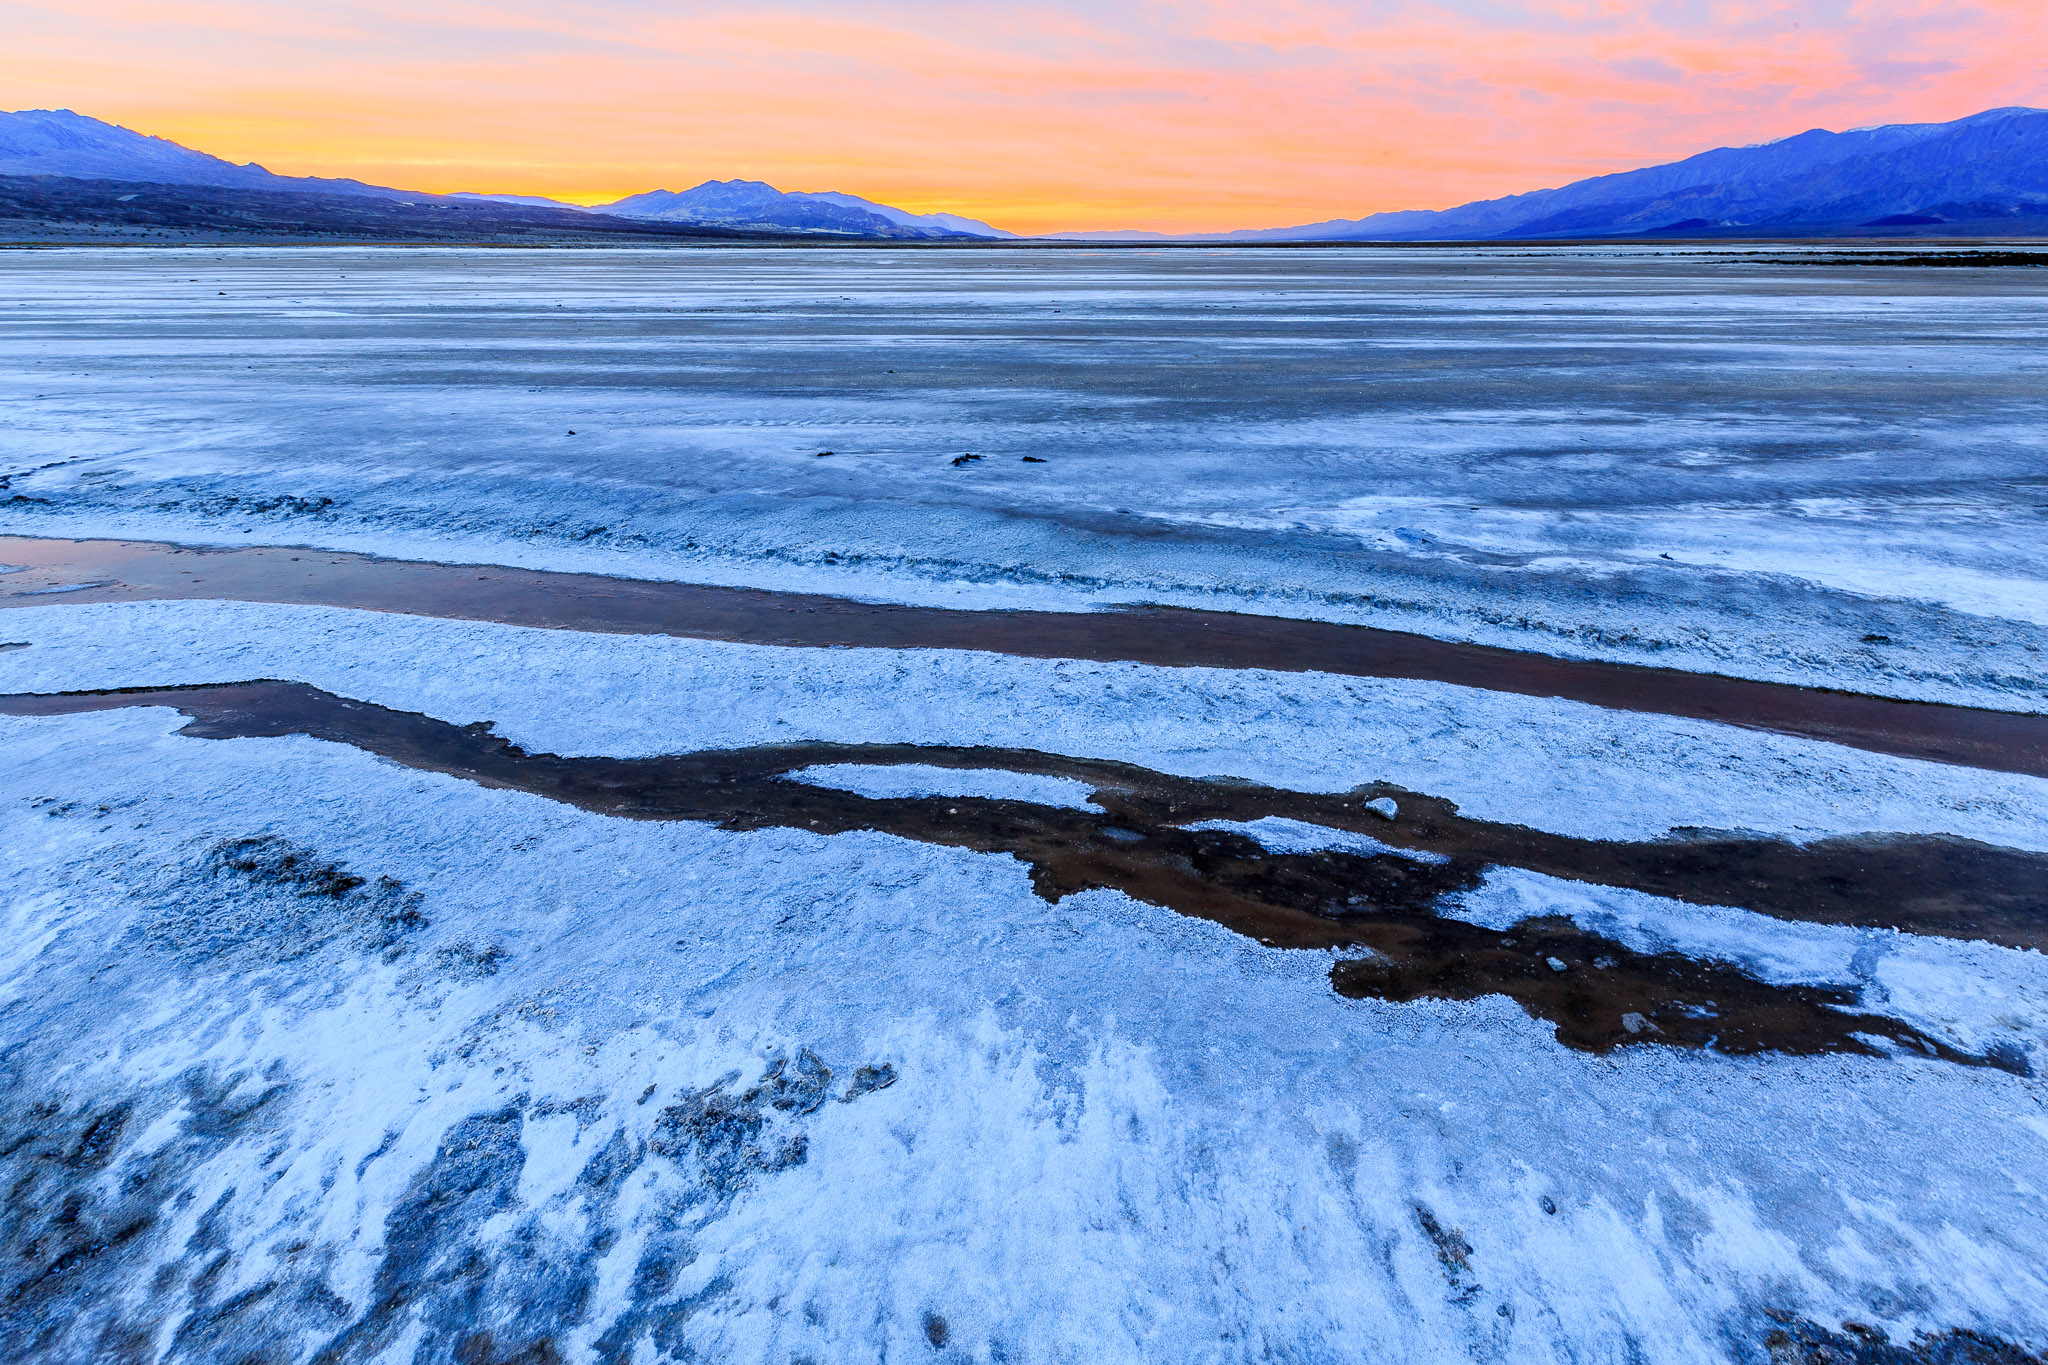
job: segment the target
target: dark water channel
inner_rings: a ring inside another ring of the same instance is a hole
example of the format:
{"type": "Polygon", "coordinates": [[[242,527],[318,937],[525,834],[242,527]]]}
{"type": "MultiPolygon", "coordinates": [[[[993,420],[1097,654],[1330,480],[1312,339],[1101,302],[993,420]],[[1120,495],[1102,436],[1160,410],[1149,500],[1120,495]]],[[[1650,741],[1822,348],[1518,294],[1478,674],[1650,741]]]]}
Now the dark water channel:
{"type": "Polygon", "coordinates": [[[341,607],[612,634],[659,634],[767,645],[963,649],[1012,655],[1423,680],[1764,729],[1885,754],[2048,777],[2048,716],[1918,702],[1644,666],[1564,659],[1358,626],[1167,607],[1138,607],[1097,612],[979,611],[869,603],[833,597],[483,566],[389,560],[323,551],[268,547],[204,550],[141,542],[43,540],[0,537],[0,560],[25,567],[0,579],[0,607],[163,599],[218,599],[341,607]]]}
{"type": "Polygon", "coordinates": [[[1562,1043],[1591,1051],[1649,1043],[1736,1052],[1904,1052],[2025,1071],[2019,1053],[1965,1054],[1897,1019],[1862,1012],[1853,987],[1771,984],[1733,963],[1637,951],[1557,917],[1527,920],[1499,931],[1439,914],[1446,900],[1478,887],[1488,867],[1503,866],[1806,922],[1884,927],[2033,948],[2048,946],[2048,857],[1946,837],[1855,837],[1804,844],[1693,831],[1643,843],[1587,840],[1463,817],[1446,800],[1379,785],[1339,794],[1299,793],[1244,783],[1175,777],[1126,764],[1007,749],[809,743],[636,759],[530,754],[492,732],[336,696],[300,683],[261,681],[212,686],[0,698],[0,714],[55,715],[140,706],[172,706],[191,719],[183,733],[202,738],[308,736],[350,745],[411,767],[526,792],[616,818],[708,821],[730,830],[788,827],[826,835],[862,829],[1020,859],[1047,900],[1101,887],[1221,924],[1272,947],[1339,951],[1331,983],[1344,996],[1403,1000],[1506,995],[1553,1026],[1562,1043]],[[787,779],[807,766],[842,763],[1006,770],[1086,781],[1099,811],[972,797],[873,798],[787,779]],[[1275,853],[1239,833],[1184,828],[1211,820],[1248,821],[1273,816],[1371,835],[1391,851],[1275,853]],[[1392,820],[1366,805],[1384,796],[1398,803],[1392,820]]]}

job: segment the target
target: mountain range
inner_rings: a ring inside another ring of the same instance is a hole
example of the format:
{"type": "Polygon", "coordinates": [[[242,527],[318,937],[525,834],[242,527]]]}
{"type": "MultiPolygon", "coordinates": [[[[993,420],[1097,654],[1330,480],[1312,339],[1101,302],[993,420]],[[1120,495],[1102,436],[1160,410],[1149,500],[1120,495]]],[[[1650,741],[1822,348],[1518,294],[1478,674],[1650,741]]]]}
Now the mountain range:
{"type": "MultiPolygon", "coordinates": [[[[1288,227],[1175,237],[1130,231],[1052,234],[1065,240],[1226,242],[1501,240],[1619,236],[1710,237],[1992,235],[2048,234],[2048,111],[2004,107],[1946,123],[1890,125],[1839,133],[1817,129],[1758,146],[1720,148],[1675,162],[1442,210],[1407,210],[1288,227]]],[[[1016,234],[951,214],[918,214],[845,193],[785,192],[758,180],[711,180],[685,191],[653,190],[590,209],[540,197],[479,193],[428,195],[342,179],[280,176],[65,110],[0,113],[0,178],[7,179],[7,218],[26,222],[45,198],[75,219],[103,212],[132,222],[138,196],[162,208],[185,185],[203,203],[214,230],[233,231],[236,222],[288,223],[294,205],[352,199],[361,207],[326,215],[373,232],[395,223],[434,219],[427,235],[459,229],[588,235],[726,234],[910,240],[1012,239],[1016,234]],[[269,196],[246,214],[231,207],[223,191],[269,196]],[[130,182],[151,188],[150,196],[114,193],[130,182]]]]}
{"type": "Polygon", "coordinates": [[[254,163],[239,165],[180,145],[66,110],[0,113],[0,177],[53,176],[84,180],[203,186],[240,190],[354,195],[413,202],[499,203],[660,222],[755,231],[898,239],[969,237],[1004,238],[1014,235],[977,221],[946,214],[918,214],[842,193],[785,193],[757,180],[710,181],[684,192],[655,190],[591,209],[537,196],[465,193],[443,196],[415,193],[344,179],[279,176],[254,163]]]}
{"type": "Polygon", "coordinates": [[[1869,229],[1959,229],[1982,234],[2008,222],[2012,231],[2042,231],[2041,217],[2048,216],[2048,111],[2004,107],[1947,123],[1892,125],[1838,133],[1817,129],[1759,146],[1720,148],[1672,163],[1443,210],[1400,211],[1279,229],[1218,234],[1212,240],[1259,241],[1338,240],[1481,240],[1663,234],[1760,236],[1860,234],[1869,229]]]}

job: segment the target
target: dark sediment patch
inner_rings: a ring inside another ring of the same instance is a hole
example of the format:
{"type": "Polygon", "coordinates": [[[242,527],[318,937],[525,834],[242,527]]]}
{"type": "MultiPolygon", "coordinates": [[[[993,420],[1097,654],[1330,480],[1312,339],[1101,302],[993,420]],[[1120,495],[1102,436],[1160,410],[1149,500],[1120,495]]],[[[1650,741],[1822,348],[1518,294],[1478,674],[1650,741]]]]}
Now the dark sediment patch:
{"type": "Polygon", "coordinates": [[[2008,1051],[1971,1057],[1897,1020],[1860,1012],[1850,987],[1768,984],[1736,964],[1637,951],[1560,918],[1530,919],[1500,931],[1438,914],[1445,899],[1473,889],[1497,865],[1809,922],[1889,927],[2038,948],[2048,944],[2048,857],[1951,838],[1848,838],[1807,845],[1700,833],[1635,843],[1590,841],[1462,817],[1449,801],[1378,785],[1340,794],[1299,793],[1235,782],[1179,778],[1124,764],[994,748],[808,744],[634,759],[529,754],[479,724],[464,726],[338,697],[300,683],[269,682],[0,699],[0,714],[51,715],[147,705],[173,706],[191,719],[183,733],[202,738],[309,736],[347,744],[418,769],[531,793],[617,818],[706,821],[734,831],[784,826],[825,835],[864,829],[1020,859],[1047,900],[1101,887],[1208,920],[1275,947],[1358,953],[1333,967],[1332,984],[1343,995],[1401,1000],[1506,995],[1554,1026],[1562,1043],[1592,1051],[1649,1043],[1750,1052],[1904,1052],[2025,1071],[2026,1059],[2008,1051]],[[964,797],[872,798],[786,779],[795,770],[834,763],[991,768],[1087,781],[1100,811],[964,797]],[[1393,851],[1276,854],[1237,832],[1185,828],[1211,820],[1252,821],[1271,815],[1374,836],[1393,851]],[[1400,808],[1391,822],[1367,804],[1390,796],[1400,808]]]}
{"type": "Polygon", "coordinates": [[[218,599],[342,607],[600,633],[668,635],[780,646],[970,649],[1018,656],[1300,672],[1423,680],[1764,729],[1897,756],[2048,777],[2048,716],[1918,702],[1636,665],[1564,659],[1358,626],[1180,608],[1142,607],[1096,612],[974,611],[866,603],[839,598],[506,568],[389,560],[323,551],[265,547],[201,550],[138,542],[79,542],[0,537],[0,559],[24,566],[0,594],[0,607],[157,599],[218,599]]]}
{"type": "Polygon", "coordinates": [[[17,1045],[0,1058],[0,1184],[8,1194],[0,1209],[0,1360],[153,1361],[163,1322],[184,1317],[176,1358],[288,1359],[292,1353],[266,1332],[242,1330],[232,1336],[239,1352],[214,1356],[191,1346],[239,1310],[231,1301],[216,1302],[210,1286],[226,1261],[205,1217],[181,1252],[167,1240],[190,1193],[191,1174],[237,1140],[262,1135],[287,1088],[242,1073],[220,1074],[202,1067],[122,1095],[67,1095],[39,1063],[17,1045]],[[159,1128],[157,1143],[141,1156],[133,1150],[138,1132],[159,1128]],[[169,1256],[170,1272],[143,1278],[169,1256]]]}
{"type": "Polygon", "coordinates": [[[365,956],[375,954],[393,960],[404,951],[408,939],[428,924],[419,908],[421,897],[387,875],[370,882],[276,835],[224,840],[210,849],[198,875],[181,888],[181,894],[140,925],[139,941],[151,949],[246,970],[257,965],[293,962],[337,943],[365,956]]]}
{"type": "Polygon", "coordinates": [[[2048,1365],[2048,1356],[2008,1341],[1963,1328],[1922,1334],[1908,1342],[1894,1342],[1883,1332],[1860,1323],[1845,1323],[1839,1331],[1831,1331],[1814,1322],[1783,1313],[1773,1315],[1780,1324],[1768,1332],[1764,1341],[1772,1365],[2048,1365]]]}
{"type": "MultiPolygon", "coordinates": [[[[566,1359],[557,1344],[608,1306],[599,1291],[602,1258],[637,1227],[648,1233],[627,1302],[585,1355],[610,1365],[645,1359],[644,1340],[674,1359],[690,1358],[682,1332],[703,1298],[673,1291],[676,1272],[696,1258],[692,1239],[753,1187],[807,1162],[811,1117],[828,1103],[852,1102],[896,1079],[890,1063],[860,1063],[850,1086],[810,1047],[776,1056],[751,1086],[736,1073],[676,1097],[641,1139],[616,1120],[567,1190],[530,1205],[521,1196],[528,1120],[568,1110],[595,1126],[610,1110],[602,1095],[565,1103],[519,1096],[446,1126],[433,1153],[383,1207],[383,1234],[368,1292],[353,1304],[335,1289],[340,1250],[319,1233],[328,1200],[293,1199],[283,1213],[263,1208],[268,1181],[219,1182],[223,1159],[272,1173],[297,1102],[308,1102],[273,1064],[259,1075],[195,1066],[172,1078],[95,1093],[74,1093],[84,1077],[32,1055],[33,1044],[0,1050],[0,1323],[0,1358],[10,1362],[358,1362],[384,1358],[410,1333],[405,1359],[449,1365],[546,1365],[566,1359]],[[619,1199],[634,1176],[636,1197],[619,1199]]],[[[389,1152],[399,1134],[392,1129],[356,1171],[389,1152]]]]}

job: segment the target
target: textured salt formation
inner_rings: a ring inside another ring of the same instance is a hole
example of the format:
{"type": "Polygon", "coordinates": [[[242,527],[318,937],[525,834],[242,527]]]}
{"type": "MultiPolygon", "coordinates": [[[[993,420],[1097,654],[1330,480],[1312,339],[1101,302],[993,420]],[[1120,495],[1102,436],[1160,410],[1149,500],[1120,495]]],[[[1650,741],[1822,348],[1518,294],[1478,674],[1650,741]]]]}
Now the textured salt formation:
{"type": "Polygon", "coordinates": [[[1114,760],[1186,776],[1236,776],[1290,790],[1342,792],[1374,780],[1451,799],[1465,815],[1586,838],[1642,841],[1682,828],[1754,831],[1800,841],[1862,832],[1943,833],[2013,848],[2048,850],[2048,780],[1897,759],[1755,731],[1438,684],[1264,672],[1012,659],[967,651],[762,648],[691,640],[605,636],[318,608],[172,602],[12,609],[4,617],[9,635],[33,646],[0,654],[0,692],[45,692],[276,677],[460,723],[489,718],[503,735],[534,751],[625,757],[808,741],[1007,747],[1114,760]]]}
{"type": "Polygon", "coordinates": [[[288,543],[966,606],[1062,608],[1133,600],[1352,621],[1523,649],[2041,711],[2047,570],[2030,490],[2044,450],[2039,342],[2048,300],[2043,270],[1905,270],[1658,246],[1654,249],[1146,252],[1041,249],[963,253],[238,251],[14,253],[0,263],[10,307],[0,322],[0,529],[24,533],[288,543]]]}
{"type": "MultiPolygon", "coordinates": [[[[1965,1341],[2040,1343],[2048,1227],[2025,1199],[1985,1198],[2039,1163],[2033,1080],[1914,1056],[1745,1057],[1650,1044],[1582,1054],[1507,1000],[1346,1001],[1329,991],[1326,955],[1264,949],[1223,928],[1098,890],[1047,903],[1013,860],[879,835],[622,820],[296,738],[201,741],[162,709],[0,720],[5,977],[7,1179],[27,1194],[10,1204],[7,1345],[12,1354],[99,1359],[155,1341],[175,1361],[259,1348],[287,1358],[628,1358],[636,1348],[746,1361],[927,1351],[938,1318],[950,1349],[980,1356],[1136,1361],[1265,1348],[1515,1360],[1765,1358],[1776,1334],[1825,1344],[1861,1323],[1934,1361],[1965,1341]],[[316,925],[331,912],[343,931],[303,935],[304,952],[218,959],[189,945],[268,920],[316,925]]],[[[1900,936],[1812,925],[1895,1011],[2048,1056],[2040,954],[1922,939],[1926,955],[1866,951],[1900,936]]],[[[1641,898],[1580,887],[1587,904],[1642,921],[1641,898]]],[[[1716,913],[1661,902],[1667,930],[1716,913]]]]}

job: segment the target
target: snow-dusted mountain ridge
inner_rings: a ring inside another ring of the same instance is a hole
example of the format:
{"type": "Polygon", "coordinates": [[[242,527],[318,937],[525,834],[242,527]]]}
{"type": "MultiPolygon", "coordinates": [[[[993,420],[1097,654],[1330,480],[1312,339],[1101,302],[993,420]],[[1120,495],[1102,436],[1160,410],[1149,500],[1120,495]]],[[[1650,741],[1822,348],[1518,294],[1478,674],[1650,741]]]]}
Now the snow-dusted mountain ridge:
{"type": "Polygon", "coordinates": [[[0,111],[0,175],[65,177],[264,190],[292,190],[399,198],[405,192],[346,179],[279,176],[254,163],[238,165],[179,144],[66,110],[0,111]]]}
{"type": "MultiPolygon", "coordinates": [[[[1674,162],[1440,210],[1405,210],[1296,226],[1195,235],[1177,240],[1266,242],[1317,240],[1472,240],[1638,235],[1799,237],[1886,234],[2005,236],[2048,233],[2048,110],[1999,108],[1946,123],[1885,125],[1839,133],[1817,129],[1756,146],[1717,148],[1674,162]]],[[[495,193],[434,196],[339,179],[277,176],[256,163],[242,165],[66,110],[0,113],[0,176],[47,176],[446,202],[483,199],[538,207],[574,208],[558,201],[495,193]]],[[[711,179],[685,191],[651,190],[594,209],[611,216],[724,229],[881,238],[1011,238],[1015,235],[978,220],[947,213],[916,213],[846,193],[783,191],[762,181],[711,179]]],[[[1059,238],[1165,241],[1156,234],[1106,231],[1050,234],[1059,238]]]]}
{"type": "Polygon", "coordinates": [[[653,190],[598,207],[597,211],[623,216],[733,227],[766,227],[798,231],[858,232],[866,235],[936,237],[950,236],[999,237],[1016,236],[979,221],[948,214],[916,214],[845,193],[783,192],[764,182],[736,179],[707,181],[687,191],[653,190]]]}
{"type": "MultiPolygon", "coordinates": [[[[423,200],[444,198],[343,179],[280,176],[255,163],[239,165],[178,144],[67,110],[0,111],[0,174],[276,191],[285,190],[423,200]]],[[[618,216],[717,226],[891,238],[966,236],[991,238],[1014,236],[980,221],[947,214],[917,214],[845,193],[784,193],[760,181],[710,181],[686,192],[650,191],[594,210],[618,216]]],[[[564,208],[579,207],[543,197],[465,192],[445,198],[564,208]]]]}
{"type": "Polygon", "coordinates": [[[1441,240],[1715,231],[1804,235],[1877,228],[1968,224],[1967,231],[1997,231],[2000,221],[2048,217],[2048,110],[2003,107],[1947,123],[1890,125],[1839,133],[1815,129],[1760,146],[1718,148],[1675,162],[1442,210],[1397,211],[1291,227],[1220,234],[1226,240],[1441,240]],[[1926,222],[1885,223],[1898,216],[1926,222]]]}

